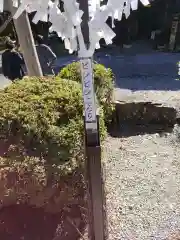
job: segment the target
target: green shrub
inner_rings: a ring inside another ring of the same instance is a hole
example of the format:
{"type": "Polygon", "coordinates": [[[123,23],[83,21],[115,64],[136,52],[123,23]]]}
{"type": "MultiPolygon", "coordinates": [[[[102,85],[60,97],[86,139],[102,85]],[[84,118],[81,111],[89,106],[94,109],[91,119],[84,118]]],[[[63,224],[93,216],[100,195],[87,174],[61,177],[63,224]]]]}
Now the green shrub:
{"type": "MultiPolygon", "coordinates": [[[[12,84],[4,90],[0,92],[0,128],[1,140],[4,139],[9,141],[15,145],[23,146],[22,155],[29,154],[41,158],[45,160],[45,165],[52,167],[56,170],[61,170],[63,173],[77,167],[81,158],[83,149],[83,120],[82,116],[83,110],[82,92],[80,84],[74,81],[48,78],[39,78],[35,77],[21,80],[12,84]]],[[[106,133],[103,117],[103,113],[101,110],[100,124],[101,136],[104,137],[106,133]]]]}
{"type": "MultiPolygon", "coordinates": [[[[105,68],[103,65],[99,64],[93,64],[94,78],[94,82],[96,95],[99,102],[103,107],[104,110],[105,120],[107,123],[111,117],[111,116],[114,109],[113,97],[114,81],[114,76],[111,69],[109,68],[105,68]]],[[[62,69],[59,74],[58,77],[71,80],[78,82],[82,82],[81,81],[80,62],[73,62],[62,69]]]]}

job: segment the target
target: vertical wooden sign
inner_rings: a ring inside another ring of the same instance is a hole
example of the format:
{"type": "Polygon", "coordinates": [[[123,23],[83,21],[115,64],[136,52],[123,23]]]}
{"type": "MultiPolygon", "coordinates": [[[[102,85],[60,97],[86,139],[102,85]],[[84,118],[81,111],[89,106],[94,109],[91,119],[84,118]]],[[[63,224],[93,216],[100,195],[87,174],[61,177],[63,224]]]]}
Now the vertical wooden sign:
{"type": "Polygon", "coordinates": [[[179,21],[179,17],[177,16],[175,16],[172,22],[171,34],[170,34],[169,49],[170,51],[174,51],[175,50],[176,40],[177,33],[178,29],[179,21]]]}

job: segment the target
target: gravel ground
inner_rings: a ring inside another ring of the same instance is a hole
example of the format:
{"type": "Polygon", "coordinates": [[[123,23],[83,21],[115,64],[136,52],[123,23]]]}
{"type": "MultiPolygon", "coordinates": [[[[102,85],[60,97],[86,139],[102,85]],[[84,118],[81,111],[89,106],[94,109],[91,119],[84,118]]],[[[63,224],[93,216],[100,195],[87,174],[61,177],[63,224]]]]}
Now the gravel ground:
{"type": "Polygon", "coordinates": [[[116,138],[108,137],[104,147],[105,183],[107,194],[107,213],[109,228],[109,236],[108,240],[164,240],[172,234],[180,229],[180,162],[179,158],[180,154],[180,143],[174,140],[174,134],[167,134],[162,137],[158,134],[146,135],[148,134],[122,138],[116,138]]]}

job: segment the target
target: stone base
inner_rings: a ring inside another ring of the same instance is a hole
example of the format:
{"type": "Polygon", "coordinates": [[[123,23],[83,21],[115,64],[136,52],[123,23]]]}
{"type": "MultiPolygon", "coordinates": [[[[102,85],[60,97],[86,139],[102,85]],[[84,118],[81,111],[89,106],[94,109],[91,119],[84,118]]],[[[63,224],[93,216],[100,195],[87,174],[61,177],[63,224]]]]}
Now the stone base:
{"type": "Polygon", "coordinates": [[[125,92],[124,90],[116,89],[115,92],[115,96],[116,110],[114,115],[113,120],[117,125],[130,122],[134,124],[160,124],[173,125],[179,121],[180,97],[180,91],[176,92],[164,91],[149,91],[125,92]]]}

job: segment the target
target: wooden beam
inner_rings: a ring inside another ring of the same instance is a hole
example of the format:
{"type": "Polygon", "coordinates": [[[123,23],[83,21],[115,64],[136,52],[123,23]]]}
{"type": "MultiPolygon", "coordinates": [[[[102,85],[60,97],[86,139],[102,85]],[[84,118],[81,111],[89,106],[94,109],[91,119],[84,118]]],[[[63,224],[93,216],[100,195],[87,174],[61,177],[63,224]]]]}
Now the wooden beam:
{"type": "MultiPolygon", "coordinates": [[[[29,20],[28,14],[25,12],[24,11],[18,19],[14,19],[14,23],[18,38],[20,45],[21,50],[24,57],[25,62],[28,74],[28,76],[43,76],[42,70],[40,64],[36,49],[32,32],[29,20]]],[[[17,9],[14,7],[13,6],[12,0],[9,0],[8,3],[8,8],[12,15],[12,17],[15,13],[17,9]]]]}

